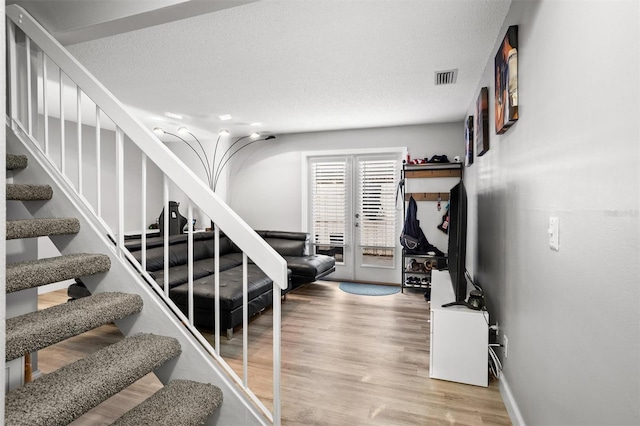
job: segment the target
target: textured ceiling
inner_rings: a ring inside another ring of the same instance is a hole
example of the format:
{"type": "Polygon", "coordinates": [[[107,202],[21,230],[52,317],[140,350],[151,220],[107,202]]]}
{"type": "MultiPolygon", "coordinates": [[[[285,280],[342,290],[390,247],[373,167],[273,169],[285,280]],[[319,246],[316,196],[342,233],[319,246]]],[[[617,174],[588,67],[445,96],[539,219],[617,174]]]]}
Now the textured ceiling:
{"type": "MultiPolygon", "coordinates": [[[[161,124],[152,117],[161,117],[167,111],[184,115],[183,121],[168,119],[163,125],[170,130],[184,124],[208,136],[225,127],[239,136],[255,129],[277,134],[310,131],[461,121],[475,96],[475,90],[512,0],[263,0],[255,2],[67,46],[71,53],[150,127],[161,124]],[[458,69],[457,83],[449,86],[434,86],[434,71],[458,69]],[[222,114],[232,114],[233,120],[223,122],[217,117],[222,114]],[[260,121],[260,126],[249,125],[260,121]]],[[[200,3],[192,1],[169,6],[177,11],[183,5],[200,3]]],[[[215,1],[199,0],[210,5],[215,1]]],[[[176,1],[163,1],[160,6],[176,1]]]]}

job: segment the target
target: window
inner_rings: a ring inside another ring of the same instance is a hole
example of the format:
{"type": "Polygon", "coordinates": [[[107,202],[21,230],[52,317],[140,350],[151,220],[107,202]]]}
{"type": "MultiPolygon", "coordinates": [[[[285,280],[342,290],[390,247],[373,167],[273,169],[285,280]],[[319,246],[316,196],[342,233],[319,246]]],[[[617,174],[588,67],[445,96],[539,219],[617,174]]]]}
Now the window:
{"type": "Polygon", "coordinates": [[[315,253],[333,255],[339,263],[344,260],[344,246],[346,242],[347,218],[347,162],[345,158],[336,160],[313,160],[310,167],[311,179],[311,218],[313,237],[313,244],[315,248],[315,253]]]}
{"type": "Polygon", "coordinates": [[[358,206],[359,226],[357,226],[362,258],[362,264],[367,265],[389,266],[393,268],[393,256],[396,243],[396,209],[395,196],[397,181],[397,158],[368,159],[360,157],[358,161],[358,206]]]}

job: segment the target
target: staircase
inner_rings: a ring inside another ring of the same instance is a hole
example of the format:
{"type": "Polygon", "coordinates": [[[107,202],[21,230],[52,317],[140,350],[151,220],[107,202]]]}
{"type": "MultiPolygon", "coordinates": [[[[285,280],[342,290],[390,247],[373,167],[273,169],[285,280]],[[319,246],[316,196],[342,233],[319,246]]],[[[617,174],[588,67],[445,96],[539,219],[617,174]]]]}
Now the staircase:
{"type": "MultiPolygon", "coordinates": [[[[131,335],[118,342],[7,393],[5,400],[5,425],[66,425],[86,412],[181,354],[181,346],[177,338],[142,332],[131,335]]],[[[143,309],[143,299],[140,295],[121,292],[101,292],[79,300],[11,318],[6,320],[6,362],[15,359],[106,324],[127,318],[135,318],[143,309]]],[[[116,421],[117,425],[163,424],[168,425],[193,425],[205,423],[222,403],[222,390],[212,384],[174,378],[160,390],[116,421]]],[[[11,293],[70,279],[99,274],[107,274],[111,267],[110,257],[102,254],[78,253],[26,262],[6,263],[6,292],[11,293]]],[[[80,222],[77,218],[40,218],[32,219],[8,220],[6,224],[6,240],[59,235],[73,236],[81,233],[80,222]]],[[[7,184],[5,199],[23,203],[46,202],[52,199],[53,191],[50,185],[7,184]]],[[[27,157],[20,155],[6,155],[6,170],[19,172],[27,167],[27,157]]]]}

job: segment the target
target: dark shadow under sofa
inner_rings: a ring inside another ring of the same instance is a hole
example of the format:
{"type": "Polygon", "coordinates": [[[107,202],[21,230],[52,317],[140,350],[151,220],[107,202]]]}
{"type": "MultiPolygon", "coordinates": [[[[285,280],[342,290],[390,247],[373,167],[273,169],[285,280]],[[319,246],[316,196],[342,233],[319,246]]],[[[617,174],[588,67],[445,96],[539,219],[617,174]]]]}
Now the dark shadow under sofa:
{"type": "MultiPolygon", "coordinates": [[[[335,271],[335,258],[324,255],[308,255],[309,234],[302,232],[272,231],[256,231],[268,244],[286,260],[289,272],[289,281],[287,289],[281,291],[283,295],[303,284],[310,283],[335,271]]],[[[196,327],[210,330],[214,328],[214,281],[215,277],[213,232],[199,232],[193,234],[194,320],[196,327]]],[[[242,251],[225,236],[221,235],[219,243],[220,251],[220,330],[227,330],[227,337],[231,338],[234,327],[242,324],[242,251]]],[[[183,313],[187,316],[188,304],[188,267],[187,234],[169,236],[169,296],[183,313]]],[[[261,312],[273,303],[273,282],[265,273],[249,260],[247,273],[248,277],[248,301],[249,317],[261,312]]],[[[160,286],[164,289],[164,237],[147,238],[147,271],[160,286]]],[[[134,257],[141,262],[141,239],[128,239],[125,244],[134,257]]]]}

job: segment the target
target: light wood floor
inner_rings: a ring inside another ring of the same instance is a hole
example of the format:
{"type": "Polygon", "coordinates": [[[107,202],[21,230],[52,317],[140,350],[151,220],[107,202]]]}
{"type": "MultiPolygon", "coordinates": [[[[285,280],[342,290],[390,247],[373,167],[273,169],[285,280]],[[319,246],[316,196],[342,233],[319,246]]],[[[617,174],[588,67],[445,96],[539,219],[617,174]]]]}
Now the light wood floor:
{"type": "MultiPolygon", "coordinates": [[[[509,419],[494,379],[487,388],[429,379],[429,337],[428,306],[421,293],[409,292],[377,297],[352,295],[339,291],[337,283],[320,281],[302,287],[289,294],[282,306],[282,425],[510,425],[509,419]]],[[[271,332],[271,311],[252,319],[249,329],[249,385],[270,408],[272,363],[271,332]]],[[[40,351],[39,368],[44,374],[122,338],[115,326],[105,326],[40,351]]],[[[148,375],[73,423],[77,425],[107,424],[162,386],[153,375],[148,375]]],[[[221,353],[237,373],[241,375],[241,329],[231,341],[221,338],[221,353]]],[[[41,307],[67,300],[62,291],[40,296],[41,307]]]]}

